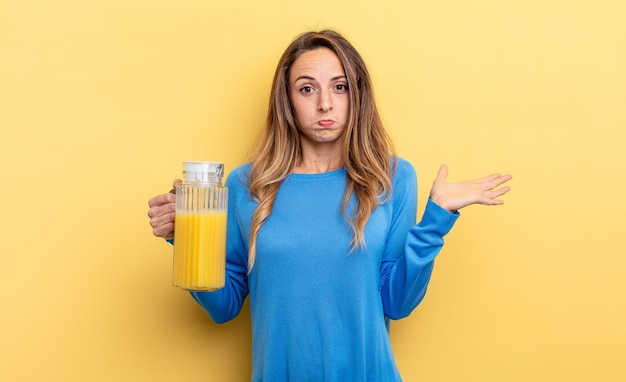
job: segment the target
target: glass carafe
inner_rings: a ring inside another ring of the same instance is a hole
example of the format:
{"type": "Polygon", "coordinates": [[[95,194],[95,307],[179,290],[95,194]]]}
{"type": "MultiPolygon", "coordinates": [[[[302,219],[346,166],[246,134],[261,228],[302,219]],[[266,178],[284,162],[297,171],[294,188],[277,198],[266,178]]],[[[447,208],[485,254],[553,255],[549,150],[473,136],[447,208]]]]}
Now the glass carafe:
{"type": "Polygon", "coordinates": [[[188,290],[211,291],[223,288],[225,281],[226,237],[228,189],[221,184],[224,171],[223,163],[217,162],[183,162],[183,183],[176,187],[176,207],[174,241],[173,285],[188,290]]]}

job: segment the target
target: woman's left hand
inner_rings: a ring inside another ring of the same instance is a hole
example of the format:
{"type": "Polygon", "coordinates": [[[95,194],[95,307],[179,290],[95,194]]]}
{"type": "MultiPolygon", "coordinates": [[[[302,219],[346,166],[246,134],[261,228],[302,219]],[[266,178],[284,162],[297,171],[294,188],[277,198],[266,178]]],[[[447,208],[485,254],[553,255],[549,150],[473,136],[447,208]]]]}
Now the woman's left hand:
{"type": "Polygon", "coordinates": [[[504,201],[496,199],[510,191],[510,187],[506,186],[497,188],[512,178],[511,175],[494,174],[478,179],[452,183],[447,182],[448,169],[444,163],[440,168],[436,179],[433,184],[430,194],[430,199],[443,208],[451,212],[455,212],[462,208],[472,204],[493,205],[501,205],[504,201]]]}

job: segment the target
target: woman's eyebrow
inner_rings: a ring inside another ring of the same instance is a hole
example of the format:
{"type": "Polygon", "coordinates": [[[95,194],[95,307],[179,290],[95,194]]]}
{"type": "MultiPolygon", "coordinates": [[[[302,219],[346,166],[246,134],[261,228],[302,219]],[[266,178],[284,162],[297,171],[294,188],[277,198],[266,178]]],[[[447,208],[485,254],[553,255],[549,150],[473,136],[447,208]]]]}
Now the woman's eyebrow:
{"type": "Polygon", "coordinates": [[[315,80],[315,78],[311,76],[307,75],[303,75],[299,76],[293,81],[296,82],[303,79],[306,80],[315,80]]]}
{"type": "MultiPolygon", "coordinates": [[[[308,75],[301,75],[294,80],[294,82],[296,82],[303,79],[308,80],[317,80],[313,77],[308,75]]],[[[335,81],[340,79],[344,79],[348,78],[344,75],[339,75],[334,77],[333,78],[332,76],[331,81],[335,81]]]]}

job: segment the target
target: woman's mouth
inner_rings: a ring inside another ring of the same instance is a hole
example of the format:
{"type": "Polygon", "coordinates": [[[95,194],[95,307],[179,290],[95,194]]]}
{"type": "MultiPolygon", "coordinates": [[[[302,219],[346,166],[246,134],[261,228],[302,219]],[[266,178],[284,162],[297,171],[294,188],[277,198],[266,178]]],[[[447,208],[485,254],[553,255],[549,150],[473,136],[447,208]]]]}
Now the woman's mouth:
{"type": "Polygon", "coordinates": [[[333,120],[319,120],[318,123],[319,126],[324,127],[330,127],[334,125],[335,123],[335,121],[333,120]]]}

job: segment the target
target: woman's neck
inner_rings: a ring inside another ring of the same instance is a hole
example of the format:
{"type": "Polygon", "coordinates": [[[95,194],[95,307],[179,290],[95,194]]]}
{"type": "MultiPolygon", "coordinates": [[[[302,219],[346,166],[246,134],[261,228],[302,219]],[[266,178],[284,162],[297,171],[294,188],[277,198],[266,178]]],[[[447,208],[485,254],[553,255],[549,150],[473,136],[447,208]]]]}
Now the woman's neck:
{"type": "Polygon", "coordinates": [[[292,172],[297,173],[308,174],[323,173],[335,170],[345,166],[341,153],[334,149],[332,152],[328,152],[317,150],[316,151],[310,150],[303,150],[301,159],[292,172]]]}

